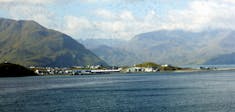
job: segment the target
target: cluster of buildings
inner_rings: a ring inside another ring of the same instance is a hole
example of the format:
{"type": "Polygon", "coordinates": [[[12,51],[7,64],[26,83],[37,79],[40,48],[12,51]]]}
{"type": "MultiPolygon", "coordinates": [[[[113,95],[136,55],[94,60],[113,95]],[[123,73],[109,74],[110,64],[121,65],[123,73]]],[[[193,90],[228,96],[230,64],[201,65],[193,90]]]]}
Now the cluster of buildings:
{"type": "Polygon", "coordinates": [[[110,68],[106,68],[99,66],[101,65],[97,65],[95,66],[88,66],[90,67],[86,66],[87,67],[80,66],[76,66],[68,68],[64,67],[65,68],[53,67],[33,67],[33,66],[29,68],[32,70],[36,73],[40,75],[83,75],[100,74],[105,74],[119,72],[122,70],[119,68],[114,67],[110,68]]]}
{"type": "Polygon", "coordinates": [[[100,65],[89,65],[87,66],[75,66],[68,68],[50,67],[30,67],[34,72],[40,75],[84,75],[101,74],[107,74],[120,72],[127,73],[145,72],[150,72],[167,71],[173,70],[175,69],[173,66],[169,65],[161,65],[157,67],[149,67],[151,66],[143,67],[139,67],[134,65],[134,66],[122,68],[123,67],[104,67],[100,65]]]}
{"type": "Polygon", "coordinates": [[[129,73],[142,72],[157,72],[163,70],[162,68],[164,68],[173,67],[170,65],[164,64],[166,65],[162,65],[158,67],[135,67],[137,66],[130,67],[125,70],[125,72],[129,73]]]}
{"type": "Polygon", "coordinates": [[[157,72],[158,70],[158,68],[146,67],[129,67],[131,68],[128,68],[125,70],[127,73],[132,72],[130,73],[141,72],[157,72]]]}

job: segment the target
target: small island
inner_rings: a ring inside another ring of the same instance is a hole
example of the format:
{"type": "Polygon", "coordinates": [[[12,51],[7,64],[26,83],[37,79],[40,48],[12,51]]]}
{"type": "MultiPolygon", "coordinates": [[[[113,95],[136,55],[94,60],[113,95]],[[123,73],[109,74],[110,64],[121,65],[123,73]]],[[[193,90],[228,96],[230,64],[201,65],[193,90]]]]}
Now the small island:
{"type": "Polygon", "coordinates": [[[166,64],[163,65],[157,64],[153,62],[143,62],[145,63],[137,64],[131,67],[127,67],[127,68],[123,70],[126,72],[154,72],[169,71],[173,71],[182,70],[186,70],[186,68],[182,68],[166,64]]]}
{"type": "Polygon", "coordinates": [[[35,72],[27,68],[20,65],[10,63],[4,62],[6,63],[1,63],[0,66],[0,77],[16,77],[31,76],[36,76],[39,74],[33,73],[35,72]]]}

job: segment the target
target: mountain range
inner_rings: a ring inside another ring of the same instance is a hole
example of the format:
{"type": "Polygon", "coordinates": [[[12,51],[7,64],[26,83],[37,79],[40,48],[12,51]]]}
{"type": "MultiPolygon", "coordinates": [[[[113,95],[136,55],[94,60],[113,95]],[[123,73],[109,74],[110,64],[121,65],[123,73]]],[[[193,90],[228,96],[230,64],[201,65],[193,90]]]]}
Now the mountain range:
{"type": "Polygon", "coordinates": [[[210,59],[205,62],[205,64],[214,65],[222,65],[231,64],[235,64],[235,53],[229,53],[231,54],[227,54],[219,55],[216,57],[210,59]]]}
{"type": "MultiPolygon", "coordinates": [[[[121,43],[111,45],[109,44],[105,44],[105,39],[101,44],[97,43],[96,47],[91,47],[87,43],[86,46],[97,55],[106,61],[109,65],[132,65],[137,63],[141,63],[147,61],[152,61],[157,63],[166,64],[182,65],[193,64],[208,64],[212,63],[210,60],[221,55],[230,53],[235,52],[235,43],[234,45],[235,37],[235,31],[222,29],[218,29],[216,30],[209,30],[205,31],[195,32],[180,30],[161,30],[139,34],[135,36],[130,40],[124,41],[120,44],[121,43]]],[[[113,41],[114,44],[116,40],[112,40],[107,39],[106,42],[111,43],[110,41],[113,41]]],[[[93,41],[95,42],[99,40],[92,39],[94,40],[89,40],[89,42],[93,41]]],[[[85,44],[85,41],[81,42],[85,44]]]]}
{"type": "Polygon", "coordinates": [[[69,36],[63,33],[50,29],[44,27],[34,21],[19,20],[19,21],[4,18],[0,18],[0,62],[6,61],[27,66],[32,66],[30,65],[39,66],[47,66],[62,67],[78,65],[95,65],[99,64],[106,65],[108,64],[102,60],[89,50],[84,47],[84,46],[73,39],[69,36]]]}
{"type": "Polygon", "coordinates": [[[32,65],[37,66],[59,66],[57,67],[80,65],[123,65],[131,65],[150,61],[162,64],[184,65],[191,64],[235,64],[234,58],[233,58],[235,50],[235,31],[222,29],[195,32],[182,30],[161,30],[143,33],[134,36],[131,40],[109,39],[91,39],[75,40],[71,37],[61,32],[46,28],[34,21],[19,20],[19,21],[8,19],[0,18],[0,62],[8,61],[14,63],[28,66],[32,65]]]}

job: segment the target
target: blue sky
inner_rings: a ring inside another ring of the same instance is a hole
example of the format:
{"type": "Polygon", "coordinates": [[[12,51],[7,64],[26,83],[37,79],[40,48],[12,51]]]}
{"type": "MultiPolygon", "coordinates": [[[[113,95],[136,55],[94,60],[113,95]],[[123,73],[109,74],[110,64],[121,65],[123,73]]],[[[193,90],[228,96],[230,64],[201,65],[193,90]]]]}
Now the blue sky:
{"type": "Polygon", "coordinates": [[[33,20],[51,29],[55,29],[67,34],[76,39],[99,38],[112,38],[128,40],[140,33],[163,29],[168,30],[180,29],[192,31],[198,31],[212,29],[235,29],[235,0],[0,0],[0,17],[4,18],[33,20]]]}

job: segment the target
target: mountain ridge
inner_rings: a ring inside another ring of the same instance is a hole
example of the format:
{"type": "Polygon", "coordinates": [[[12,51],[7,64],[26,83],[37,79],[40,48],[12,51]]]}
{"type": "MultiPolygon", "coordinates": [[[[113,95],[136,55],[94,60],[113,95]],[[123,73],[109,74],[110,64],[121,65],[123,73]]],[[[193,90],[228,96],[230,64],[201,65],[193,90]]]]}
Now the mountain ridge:
{"type": "Polygon", "coordinates": [[[210,65],[218,65],[223,64],[221,65],[235,64],[235,52],[227,54],[219,55],[208,60],[203,64],[210,65]]]}
{"type": "MultiPolygon", "coordinates": [[[[114,46],[106,44],[108,46],[113,49],[114,52],[116,48],[125,55],[118,55],[117,53],[112,54],[105,54],[105,49],[101,47],[92,48],[91,50],[94,51],[102,50],[104,53],[102,54],[94,52],[99,56],[102,56],[102,59],[109,60],[108,64],[119,64],[121,63],[125,65],[131,65],[147,61],[150,61],[163,64],[183,65],[192,64],[202,64],[206,62],[206,61],[219,55],[235,52],[235,44],[232,43],[235,41],[235,31],[231,30],[223,29],[214,29],[216,30],[211,30],[196,32],[187,31],[183,30],[161,30],[148,32],[139,34],[135,36],[130,40],[126,42],[121,46],[114,46]],[[133,57],[131,62],[126,63],[128,58],[126,57],[133,57]],[[114,57],[118,57],[117,56],[123,60],[115,61],[114,57]],[[132,54],[132,56],[128,55],[127,51],[132,54]],[[125,56],[121,58],[120,56],[125,56]]],[[[111,51],[110,49],[107,51],[111,51]]]]}
{"type": "Polygon", "coordinates": [[[84,65],[93,64],[97,64],[108,65],[93,53],[87,49],[81,44],[76,41],[69,36],[63,33],[58,32],[58,31],[46,28],[34,21],[18,20],[19,21],[9,19],[5,19],[1,18],[0,21],[0,54],[1,58],[0,61],[7,61],[27,66],[33,65],[36,66],[56,66],[61,67],[65,66],[84,65]]]}

